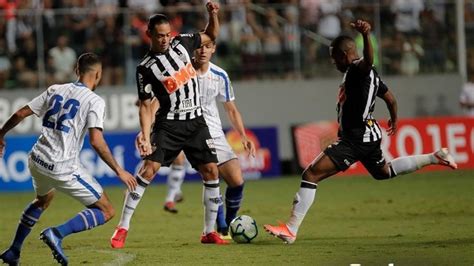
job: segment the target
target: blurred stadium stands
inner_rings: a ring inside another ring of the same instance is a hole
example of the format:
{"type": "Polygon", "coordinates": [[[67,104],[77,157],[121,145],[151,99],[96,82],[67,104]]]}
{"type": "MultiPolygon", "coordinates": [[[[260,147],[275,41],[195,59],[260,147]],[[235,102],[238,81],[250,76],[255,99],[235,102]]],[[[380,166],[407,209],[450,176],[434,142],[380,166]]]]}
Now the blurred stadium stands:
{"type": "MultiPolygon", "coordinates": [[[[349,22],[355,18],[364,18],[373,24],[373,42],[376,48],[376,67],[385,75],[415,75],[427,73],[458,72],[456,17],[456,0],[436,1],[413,0],[409,1],[303,0],[270,1],[222,0],[221,5],[221,29],[215,61],[227,70],[234,80],[275,79],[304,79],[337,75],[330,63],[327,46],[331,39],[340,34],[346,34],[357,37],[356,33],[350,29],[349,22]]],[[[175,32],[192,32],[204,29],[206,21],[203,0],[182,1],[178,0],[147,1],[143,0],[0,0],[0,89],[31,88],[42,88],[52,83],[69,81],[74,78],[73,67],[76,55],[88,51],[96,52],[103,57],[105,73],[102,84],[109,86],[134,84],[134,66],[148,48],[148,40],[145,34],[147,17],[154,12],[166,13],[170,18],[175,32]]],[[[474,37],[474,2],[465,1],[464,12],[468,60],[466,65],[469,73],[474,69],[473,47],[468,47],[474,37]]]]}

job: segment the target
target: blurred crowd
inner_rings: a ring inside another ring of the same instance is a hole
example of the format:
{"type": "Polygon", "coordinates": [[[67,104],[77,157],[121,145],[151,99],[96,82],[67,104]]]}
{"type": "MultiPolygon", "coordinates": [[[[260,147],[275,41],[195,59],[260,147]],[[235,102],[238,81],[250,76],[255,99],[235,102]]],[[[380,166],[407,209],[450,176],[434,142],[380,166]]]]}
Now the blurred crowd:
{"type": "MultiPolygon", "coordinates": [[[[301,78],[310,78],[335,74],[328,53],[328,43],[339,34],[355,36],[358,46],[362,47],[362,39],[350,28],[349,23],[358,17],[371,22],[374,30],[371,37],[376,52],[375,65],[383,74],[405,75],[457,71],[456,32],[456,17],[454,1],[393,0],[389,1],[347,0],[221,0],[220,22],[221,28],[215,61],[228,71],[234,80],[243,79],[280,78],[284,79],[301,78]]],[[[74,77],[74,63],[78,54],[89,51],[102,55],[104,66],[103,85],[113,85],[133,84],[136,64],[148,49],[149,40],[146,35],[146,22],[149,15],[156,12],[168,14],[174,33],[199,31],[205,28],[207,19],[203,0],[0,0],[0,88],[25,88],[71,81],[74,77]]],[[[474,17],[474,9],[466,4],[466,21],[474,17]]]]}

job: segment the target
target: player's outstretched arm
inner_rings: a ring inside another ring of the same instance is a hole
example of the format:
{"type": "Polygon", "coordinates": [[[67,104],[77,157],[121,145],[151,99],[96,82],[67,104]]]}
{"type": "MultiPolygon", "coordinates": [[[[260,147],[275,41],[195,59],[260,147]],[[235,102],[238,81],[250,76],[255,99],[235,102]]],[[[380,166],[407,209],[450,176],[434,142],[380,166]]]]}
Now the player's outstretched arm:
{"type": "Polygon", "coordinates": [[[116,174],[127,187],[129,191],[133,191],[137,187],[137,182],[135,178],[129,173],[122,168],[117,162],[113,156],[103,136],[102,130],[98,128],[89,128],[89,132],[90,142],[91,145],[100,157],[116,174]]]}
{"type": "Polygon", "coordinates": [[[392,94],[390,90],[387,90],[385,94],[382,97],[386,104],[390,114],[390,120],[388,121],[389,125],[388,134],[389,136],[395,134],[397,129],[397,114],[398,110],[397,103],[395,96],[392,94]]]}
{"type": "Polygon", "coordinates": [[[370,39],[371,25],[367,22],[363,20],[358,20],[350,24],[353,28],[362,34],[363,38],[363,45],[364,43],[363,54],[364,59],[360,64],[359,62],[359,66],[363,71],[368,72],[371,70],[373,63],[373,48],[370,39]]]}
{"type": "Polygon", "coordinates": [[[219,4],[211,1],[207,1],[206,6],[209,16],[209,21],[207,26],[206,27],[204,32],[200,34],[201,36],[201,43],[206,43],[212,41],[213,41],[217,38],[219,31],[220,26],[219,25],[218,14],[219,8],[219,4]]]}
{"type": "Polygon", "coordinates": [[[224,103],[224,107],[230,121],[234,129],[238,131],[241,137],[244,148],[249,154],[251,156],[255,157],[256,149],[255,151],[255,146],[253,142],[247,138],[245,131],[245,129],[242,117],[237,107],[233,101],[229,101],[224,103]]]}
{"type": "Polygon", "coordinates": [[[6,145],[4,138],[7,133],[17,125],[24,119],[29,116],[33,114],[33,112],[30,107],[27,105],[20,109],[15,112],[5,123],[1,128],[0,131],[0,157],[3,157],[4,151],[4,149],[6,145]]]}

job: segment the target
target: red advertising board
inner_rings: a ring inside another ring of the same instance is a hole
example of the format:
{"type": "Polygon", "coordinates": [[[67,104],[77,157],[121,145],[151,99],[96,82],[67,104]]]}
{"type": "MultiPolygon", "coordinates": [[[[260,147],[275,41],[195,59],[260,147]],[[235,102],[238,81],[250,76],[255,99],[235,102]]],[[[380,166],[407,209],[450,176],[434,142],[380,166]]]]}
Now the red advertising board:
{"type": "MultiPolygon", "coordinates": [[[[388,137],[386,133],[387,121],[378,121],[383,128],[383,137],[381,147],[387,161],[389,161],[396,157],[433,152],[441,147],[447,147],[453,155],[460,169],[474,169],[474,118],[462,117],[444,117],[440,118],[431,118],[401,119],[398,123],[398,129],[396,135],[388,137]]],[[[293,134],[296,156],[298,161],[298,165],[303,168],[307,165],[328,145],[337,139],[337,122],[319,122],[307,124],[297,126],[293,128],[293,134]]],[[[362,164],[354,164],[343,174],[362,174],[367,173],[362,164]]],[[[433,166],[424,169],[427,170],[435,170],[440,169],[440,166],[433,166]]]]}

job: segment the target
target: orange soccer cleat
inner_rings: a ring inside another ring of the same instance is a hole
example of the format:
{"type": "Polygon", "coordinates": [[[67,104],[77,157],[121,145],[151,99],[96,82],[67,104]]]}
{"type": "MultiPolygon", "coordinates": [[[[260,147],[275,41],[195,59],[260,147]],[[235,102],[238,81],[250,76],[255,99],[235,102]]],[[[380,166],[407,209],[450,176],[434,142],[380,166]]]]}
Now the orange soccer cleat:
{"type": "Polygon", "coordinates": [[[274,236],[277,237],[283,241],[288,244],[293,244],[296,239],[296,235],[290,232],[286,224],[282,223],[281,222],[278,226],[268,225],[270,224],[264,225],[264,229],[269,233],[274,236]]]}

